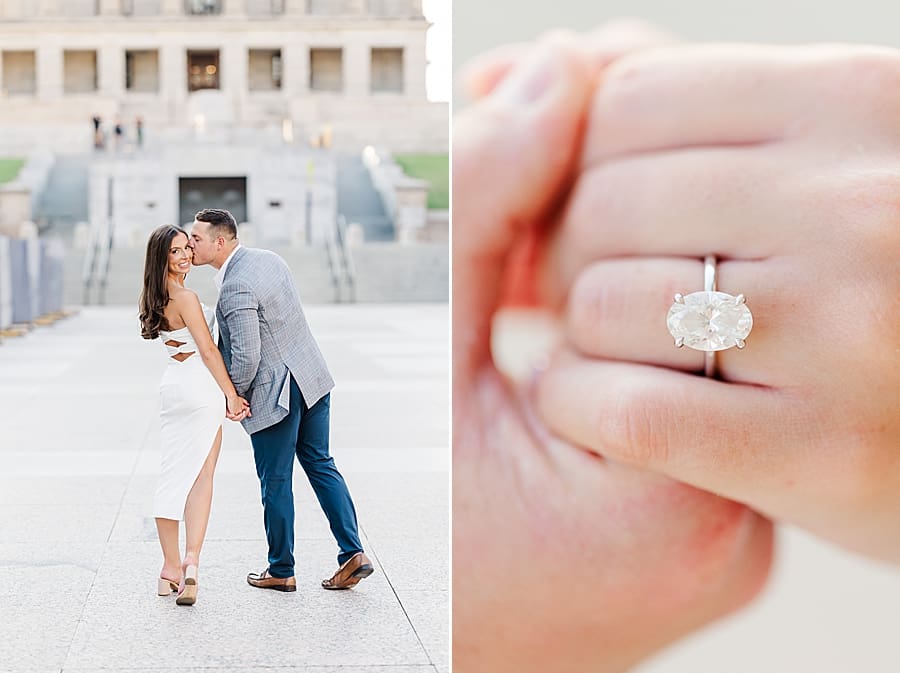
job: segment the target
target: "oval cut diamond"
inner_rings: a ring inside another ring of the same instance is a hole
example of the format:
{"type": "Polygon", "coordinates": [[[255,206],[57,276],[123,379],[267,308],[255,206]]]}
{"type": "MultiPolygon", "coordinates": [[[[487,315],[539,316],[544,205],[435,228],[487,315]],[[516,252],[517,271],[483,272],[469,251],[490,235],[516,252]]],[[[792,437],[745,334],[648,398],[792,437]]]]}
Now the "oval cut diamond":
{"type": "Polygon", "coordinates": [[[721,292],[711,291],[701,291],[683,296],[682,301],[676,301],[669,310],[667,318],[667,325],[670,332],[676,340],[683,340],[683,344],[693,349],[704,351],[717,351],[727,349],[742,343],[752,329],[752,315],[741,296],[737,297],[721,292]]]}

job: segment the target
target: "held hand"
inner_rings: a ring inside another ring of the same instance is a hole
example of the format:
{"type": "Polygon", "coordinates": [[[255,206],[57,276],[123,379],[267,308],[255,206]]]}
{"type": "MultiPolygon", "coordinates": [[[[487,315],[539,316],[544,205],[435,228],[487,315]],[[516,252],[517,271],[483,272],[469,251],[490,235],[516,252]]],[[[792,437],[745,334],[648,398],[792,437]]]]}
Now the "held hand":
{"type": "Polygon", "coordinates": [[[669,642],[750,600],[768,573],[772,525],[743,506],[655,475],[601,460],[576,445],[553,439],[534,419],[522,397],[495,369],[490,350],[491,320],[499,304],[506,266],[515,242],[540,226],[568,187],[579,151],[580,130],[595,80],[584,52],[569,42],[555,40],[537,45],[485,98],[457,116],[454,129],[453,342],[453,539],[454,665],[459,672],[622,671],[669,642]]]}
{"type": "Polygon", "coordinates": [[[568,345],[537,386],[540,417],[559,435],[602,456],[658,472],[744,503],[771,517],[787,520],[863,554],[900,563],[900,287],[898,202],[900,52],[893,49],[837,45],[802,47],[695,45],[659,49],[628,56],[611,65],[592,103],[580,170],[558,227],[546,244],[543,290],[564,312],[568,345]],[[719,381],[694,375],[703,369],[703,352],[674,346],[665,321],[674,294],[703,290],[703,257],[718,254],[719,291],[744,294],[755,323],[744,348],[718,353],[719,381]]]}
{"type": "Polygon", "coordinates": [[[247,417],[251,416],[249,404],[245,399],[239,396],[236,396],[227,400],[227,405],[226,416],[229,420],[236,421],[240,421],[247,417]]]}

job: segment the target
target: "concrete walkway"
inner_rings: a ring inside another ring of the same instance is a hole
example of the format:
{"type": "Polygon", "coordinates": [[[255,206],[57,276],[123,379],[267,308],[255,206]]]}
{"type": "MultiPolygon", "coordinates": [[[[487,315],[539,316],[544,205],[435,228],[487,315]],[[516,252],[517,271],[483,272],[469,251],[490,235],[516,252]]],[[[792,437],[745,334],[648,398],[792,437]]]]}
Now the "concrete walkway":
{"type": "Polygon", "coordinates": [[[332,450],[356,500],[364,546],[376,565],[376,573],[352,591],[325,592],[318,583],[334,571],[337,548],[302,470],[295,469],[298,591],[294,594],[260,591],[245,584],[245,573],[265,568],[266,556],[259,491],[248,438],[240,427],[226,421],[209,531],[200,566],[200,594],[195,607],[177,607],[172,599],[154,595],[161,560],[151,510],[158,466],[157,386],[166,362],[161,344],[141,340],[133,307],[87,308],[74,317],[0,344],[0,621],[0,671],[208,671],[336,673],[419,673],[448,671],[449,350],[447,305],[411,306],[313,306],[306,311],[338,384],[332,396],[332,450]]]}

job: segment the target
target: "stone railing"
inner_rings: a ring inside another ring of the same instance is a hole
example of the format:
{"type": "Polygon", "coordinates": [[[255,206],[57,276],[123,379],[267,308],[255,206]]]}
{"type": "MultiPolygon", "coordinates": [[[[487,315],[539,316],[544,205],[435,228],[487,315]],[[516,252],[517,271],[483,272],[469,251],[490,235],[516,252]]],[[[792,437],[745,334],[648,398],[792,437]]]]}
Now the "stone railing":
{"type": "Polygon", "coordinates": [[[363,161],[368,169],[375,187],[381,197],[388,215],[395,225],[396,237],[399,242],[408,243],[419,240],[421,232],[425,229],[427,217],[427,209],[428,181],[407,176],[401,167],[395,163],[389,154],[370,147],[363,151],[363,161]]]}
{"type": "Polygon", "coordinates": [[[61,242],[42,240],[35,235],[25,238],[12,238],[0,235],[0,336],[9,336],[21,334],[34,325],[49,324],[65,315],[63,308],[63,271],[65,251],[61,242]]]}
{"type": "Polygon", "coordinates": [[[0,234],[15,237],[21,236],[21,223],[30,221],[38,199],[45,186],[54,162],[54,156],[47,150],[33,150],[14,179],[0,186],[0,234]]]}

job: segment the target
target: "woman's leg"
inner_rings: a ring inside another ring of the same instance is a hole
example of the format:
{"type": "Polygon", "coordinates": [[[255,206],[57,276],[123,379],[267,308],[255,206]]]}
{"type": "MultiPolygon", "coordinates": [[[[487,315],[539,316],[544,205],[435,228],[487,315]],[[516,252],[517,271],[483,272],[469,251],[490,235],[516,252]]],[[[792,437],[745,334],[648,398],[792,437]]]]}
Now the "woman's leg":
{"type": "Polygon", "coordinates": [[[159,576],[172,580],[179,581],[181,576],[181,560],[179,548],[179,523],[176,519],[156,518],[157,531],[164,558],[164,564],[159,576]]]}
{"type": "Polygon", "coordinates": [[[207,458],[188,496],[184,512],[186,535],[186,548],[184,558],[185,565],[189,564],[197,564],[207,528],[211,506],[214,473],[221,445],[222,431],[221,426],[217,433],[207,458]]]}

